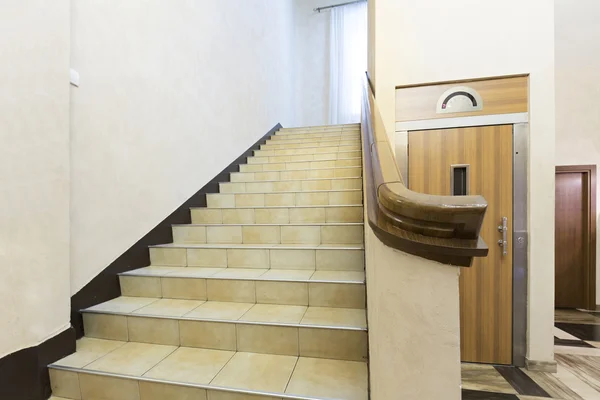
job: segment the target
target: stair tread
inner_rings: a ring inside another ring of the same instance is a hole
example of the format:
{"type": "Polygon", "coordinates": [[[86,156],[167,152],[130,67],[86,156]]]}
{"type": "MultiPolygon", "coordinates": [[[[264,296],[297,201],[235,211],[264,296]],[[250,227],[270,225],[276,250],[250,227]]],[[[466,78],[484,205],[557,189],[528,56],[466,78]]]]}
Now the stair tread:
{"type": "Polygon", "coordinates": [[[316,327],[334,329],[357,330],[367,330],[366,309],[271,304],[175,299],[165,299],[153,297],[133,297],[121,296],[116,298],[80,311],[87,313],[111,314],[157,318],[209,321],[302,327],[316,327]]]}
{"type": "Polygon", "coordinates": [[[335,271],[300,269],[301,270],[287,269],[271,269],[239,268],[185,267],[161,266],[154,265],[121,273],[118,275],[127,276],[161,277],[196,278],[223,279],[241,279],[304,282],[350,283],[359,283],[364,284],[365,280],[365,275],[364,271],[339,270],[335,271]]]}
{"type": "Polygon", "coordinates": [[[49,366],[56,371],[64,370],[79,373],[81,377],[90,374],[116,377],[128,380],[137,380],[208,389],[209,390],[260,394],[279,399],[282,394],[291,399],[314,400],[337,398],[356,400],[366,400],[368,396],[367,389],[368,375],[366,362],[323,359],[197,348],[93,339],[85,337],[77,341],[77,352],[49,366]]]}
{"type": "Polygon", "coordinates": [[[163,244],[152,245],[149,247],[168,248],[212,248],[225,249],[229,248],[248,249],[289,249],[296,250],[300,249],[317,250],[363,250],[364,246],[361,244],[323,244],[319,245],[301,244],[195,244],[173,243],[163,244]]]}
{"type": "MultiPolygon", "coordinates": [[[[304,191],[300,190],[285,191],[257,192],[229,192],[209,193],[208,195],[212,196],[217,195],[242,194],[278,194],[301,193],[321,193],[326,192],[324,193],[331,192],[363,192],[362,188],[360,189],[329,189],[315,190],[313,189],[304,191]]],[[[230,182],[233,183],[248,183],[246,182],[230,182]]],[[[258,183],[263,183],[261,182],[255,182],[258,183]]]]}
{"type": "MultiPolygon", "coordinates": [[[[216,209],[220,210],[225,209],[237,210],[250,209],[258,209],[281,208],[326,208],[349,207],[363,207],[363,204],[341,204],[339,205],[305,205],[283,206],[252,206],[232,207],[228,207],[210,208],[211,210],[216,209]]],[[[205,210],[210,209],[206,207],[190,207],[190,209],[195,210],[202,209],[200,210],[205,210]]]]}
{"type": "MultiPolygon", "coordinates": [[[[223,181],[218,184],[227,184],[250,183],[260,183],[281,182],[286,182],[286,183],[298,181],[321,181],[334,180],[336,181],[354,179],[361,179],[362,181],[362,176],[358,176],[356,177],[341,177],[319,178],[292,179],[266,180],[244,181],[223,181]]],[[[264,171],[267,172],[282,172],[280,171],[264,171]]],[[[235,172],[238,173],[245,173],[243,172],[235,172]]],[[[359,189],[351,189],[354,190],[361,190],[359,189]]],[[[352,168],[358,168],[356,167],[349,167],[352,168]]],[[[329,189],[332,190],[338,190],[336,189],[329,189]]],[[[255,173],[254,171],[249,173],[255,173]]]]}
{"type": "Polygon", "coordinates": [[[361,226],[365,224],[362,222],[324,222],[320,223],[228,223],[212,224],[202,223],[180,224],[172,224],[172,226],[178,227],[185,226],[183,227],[196,226],[200,227],[203,226],[209,227],[222,226],[287,226],[352,226],[361,226]]]}

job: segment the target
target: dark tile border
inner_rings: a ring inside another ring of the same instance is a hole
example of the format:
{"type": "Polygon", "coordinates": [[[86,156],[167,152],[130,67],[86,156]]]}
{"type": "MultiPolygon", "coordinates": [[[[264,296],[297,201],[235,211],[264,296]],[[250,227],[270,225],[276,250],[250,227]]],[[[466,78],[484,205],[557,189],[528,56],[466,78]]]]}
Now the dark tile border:
{"type": "Polygon", "coordinates": [[[518,367],[508,366],[495,366],[495,368],[514,389],[521,395],[551,398],[551,396],[542,388],[518,367]]]}
{"type": "Polygon", "coordinates": [[[0,359],[0,399],[13,400],[37,400],[48,399],[51,394],[50,380],[47,365],[56,361],[75,351],[75,330],[70,326],[69,328],[37,346],[26,348],[6,356],[0,359]]]}
{"type": "Polygon", "coordinates": [[[554,326],[576,337],[581,340],[600,341],[600,325],[590,324],[564,323],[557,322],[554,326]]]}
{"type": "Polygon", "coordinates": [[[595,348],[592,345],[582,340],[562,339],[555,337],[554,340],[554,344],[556,345],[563,346],[578,347],[595,348]]]}
{"type": "Polygon", "coordinates": [[[171,243],[172,239],[171,224],[187,224],[191,222],[190,207],[206,207],[206,193],[217,193],[219,189],[218,182],[228,182],[230,178],[230,172],[239,172],[239,165],[247,162],[247,158],[253,155],[253,151],[259,149],[261,144],[265,143],[267,139],[283,126],[279,122],[241,155],[172,213],[159,223],[149,232],[134,244],[77,293],[71,297],[71,322],[75,330],[77,338],[83,337],[84,333],[82,316],[79,310],[104,302],[119,296],[121,293],[117,274],[146,266],[150,264],[148,246],[158,244],[171,243]]]}
{"type": "Polygon", "coordinates": [[[462,400],[519,400],[517,396],[512,394],[487,392],[463,389],[462,392],[462,400]]]}

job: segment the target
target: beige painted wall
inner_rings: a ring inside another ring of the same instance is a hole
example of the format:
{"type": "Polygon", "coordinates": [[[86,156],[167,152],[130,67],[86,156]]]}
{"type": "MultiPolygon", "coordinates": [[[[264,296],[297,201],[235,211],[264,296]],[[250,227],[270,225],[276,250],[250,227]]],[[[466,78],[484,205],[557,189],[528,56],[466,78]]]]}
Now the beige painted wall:
{"type": "Polygon", "coordinates": [[[11,0],[0,2],[0,142],[0,196],[2,200],[0,212],[0,267],[2,274],[0,281],[0,304],[2,304],[0,332],[0,358],[15,351],[38,344],[69,327],[69,115],[69,0],[11,0]]]}
{"type": "Polygon", "coordinates": [[[227,0],[202,1],[178,0],[72,1],[72,67],[81,74],[80,88],[72,88],[71,121],[72,184],[71,201],[71,292],[75,293],[111,262],[220,171],[279,121],[285,126],[293,125],[291,55],[293,9],[291,1],[256,0],[251,2],[227,0]]]}
{"type": "Polygon", "coordinates": [[[376,45],[375,66],[377,100],[393,146],[394,118],[394,86],[407,84],[523,73],[530,73],[530,100],[529,223],[530,238],[529,247],[529,292],[528,359],[548,362],[553,359],[553,315],[554,259],[552,250],[554,242],[554,156],[555,151],[554,88],[554,2],[546,0],[492,2],[473,0],[415,2],[408,0],[377,0],[375,41],[376,45]]]}
{"type": "MultiPolygon", "coordinates": [[[[600,26],[597,19],[600,14],[600,2],[593,0],[579,0],[575,2],[567,0],[556,0],[555,64],[556,72],[556,165],[567,165],[600,164],[600,82],[598,75],[600,68],[600,26]]],[[[597,240],[597,281],[596,304],[600,304],[600,240],[597,240]]],[[[600,179],[597,185],[597,232],[600,237],[600,179]]]]}

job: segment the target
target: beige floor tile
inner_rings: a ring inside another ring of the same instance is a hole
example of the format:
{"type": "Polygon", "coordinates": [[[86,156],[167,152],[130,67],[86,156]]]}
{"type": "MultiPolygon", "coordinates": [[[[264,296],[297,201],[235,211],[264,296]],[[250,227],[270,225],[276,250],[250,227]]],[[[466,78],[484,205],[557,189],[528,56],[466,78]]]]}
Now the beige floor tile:
{"type": "Polygon", "coordinates": [[[361,250],[316,250],[316,270],[325,270],[364,271],[364,252],[361,250]]]}
{"type": "Polygon", "coordinates": [[[461,369],[462,385],[463,389],[475,390],[502,393],[517,394],[516,390],[512,387],[494,367],[490,365],[473,364],[467,363],[461,363],[461,369]]]}
{"type": "Polygon", "coordinates": [[[282,323],[299,323],[307,310],[307,307],[303,306],[277,305],[267,304],[257,304],[240,318],[241,321],[265,322],[282,323]]]}
{"type": "Polygon", "coordinates": [[[325,210],[326,214],[326,220],[328,223],[337,222],[362,222],[364,218],[364,212],[362,207],[330,207],[325,210]]]}
{"type": "Polygon", "coordinates": [[[266,325],[252,324],[237,324],[236,328],[237,336],[237,350],[243,352],[262,353],[297,356],[299,344],[298,333],[298,328],[294,327],[266,325]]]}
{"type": "Polygon", "coordinates": [[[325,208],[315,207],[308,207],[306,208],[294,208],[290,209],[290,223],[325,223],[326,217],[326,213],[325,208]]]}
{"type": "Polygon", "coordinates": [[[300,357],[286,390],[286,394],[294,395],[320,397],[341,398],[349,400],[368,400],[368,373],[366,363],[300,357]]]}
{"type": "Polygon", "coordinates": [[[204,279],[187,277],[188,278],[168,277],[164,277],[161,279],[162,289],[162,297],[168,299],[206,300],[206,280],[204,279]]]}
{"type": "Polygon", "coordinates": [[[100,311],[104,311],[124,313],[129,313],[146,306],[158,300],[158,298],[130,297],[122,296],[97,305],[89,308],[89,310],[100,311]]]}
{"type": "Polygon", "coordinates": [[[261,207],[265,205],[265,196],[262,194],[235,194],[235,208],[242,208],[261,207]]]}
{"type": "Polygon", "coordinates": [[[300,356],[337,359],[353,361],[366,361],[368,356],[368,338],[367,331],[319,328],[299,328],[299,336],[300,356]]]}
{"type": "Polygon", "coordinates": [[[365,282],[365,273],[361,271],[315,271],[315,273],[311,276],[311,280],[316,281],[326,281],[349,282],[365,282]]]}
{"type": "Polygon", "coordinates": [[[155,276],[149,277],[132,276],[123,275],[119,277],[122,296],[143,297],[153,297],[157,298],[162,297],[162,294],[160,278],[155,276]]]}
{"type": "Polygon", "coordinates": [[[340,225],[328,226],[321,226],[321,242],[324,244],[360,244],[364,243],[363,227],[358,225],[340,225]]]}
{"type": "Polygon", "coordinates": [[[279,398],[275,398],[270,396],[255,395],[244,393],[240,393],[221,391],[214,389],[207,391],[208,396],[208,400],[280,400],[279,398]]]}
{"type": "Polygon", "coordinates": [[[222,212],[223,224],[236,224],[251,223],[255,223],[255,215],[253,209],[223,209],[222,212]]]}
{"type": "Polygon", "coordinates": [[[86,336],[96,338],[111,340],[126,341],[128,340],[127,317],[122,315],[101,314],[91,313],[83,313],[83,320],[86,336]]]}
{"type": "Polygon", "coordinates": [[[207,243],[227,243],[238,244],[242,243],[242,226],[222,226],[214,225],[207,227],[207,243]]]}
{"type": "Polygon", "coordinates": [[[252,268],[265,269],[269,264],[269,249],[247,249],[227,249],[227,262],[229,267],[236,268],[252,268]]]}
{"type": "Polygon", "coordinates": [[[180,382],[202,384],[208,384],[231,358],[235,353],[232,351],[227,351],[203,349],[182,347],[178,349],[155,366],[149,371],[144,374],[145,377],[180,382]]]}
{"type": "Polygon", "coordinates": [[[271,244],[280,243],[281,239],[280,234],[280,226],[264,226],[257,225],[253,226],[242,226],[243,243],[256,244],[271,244]]]}
{"type": "Polygon", "coordinates": [[[314,270],[297,270],[273,269],[269,269],[265,274],[261,275],[261,280],[309,280],[314,273],[314,270]]]}
{"type": "Polygon", "coordinates": [[[172,385],[154,382],[139,381],[140,400],[207,400],[207,395],[205,389],[190,387],[172,385]]]}
{"type": "Polygon", "coordinates": [[[53,393],[59,396],[63,396],[70,399],[74,399],[78,400],[82,398],[81,396],[79,380],[78,374],[75,372],[51,369],[49,369],[49,373],[51,384],[51,388],[53,393]]]}
{"type": "Polygon", "coordinates": [[[321,230],[319,226],[281,226],[281,244],[319,244],[321,241],[321,237],[320,232],[321,230]]]}
{"type": "Polygon", "coordinates": [[[254,303],[256,300],[256,290],[254,281],[246,280],[220,279],[209,279],[207,282],[207,298],[212,301],[239,302],[254,303]]]}
{"type": "Polygon", "coordinates": [[[159,266],[150,266],[141,268],[130,271],[124,274],[154,276],[162,276],[181,271],[186,269],[186,267],[159,266]]]}
{"type": "Polygon", "coordinates": [[[270,251],[270,267],[273,269],[293,269],[297,270],[300,269],[315,270],[315,250],[280,250],[274,249],[270,251]]]}
{"type": "Polygon", "coordinates": [[[290,219],[289,212],[290,214],[290,210],[286,208],[278,209],[271,209],[268,208],[264,209],[254,209],[255,216],[255,220],[257,224],[274,224],[289,223],[290,219]]]}
{"type": "Polygon", "coordinates": [[[170,346],[130,342],[123,346],[106,355],[106,356],[86,366],[85,369],[137,376],[141,376],[143,374],[175,350],[177,346],[170,346]]]}
{"type": "Polygon", "coordinates": [[[206,226],[172,226],[173,242],[176,243],[206,243],[207,238],[206,233],[206,226]]]}
{"type": "Polygon", "coordinates": [[[268,269],[248,268],[228,268],[218,273],[213,276],[215,278],[256,278],[261,276],[268,271],[268,269]]]}
{"type": "Polygon", "coordinates": [[[256,281],[256,303],[294,305],[307,306],[309,301],[308,283],[300,282],[266,281],[256,281]]]}
{"type": "Polygon", "coordinates": [[[125,341],[119,341],[99,339],[87,337],[84,337],[76,341],[76,352],[54,363],[57,365],[67,366],[77,368],[81,368],[120,347],[124,345],[125,341]]]}
{"type": "Polygon", "coordinates": [[[222,193],[235,193],[244,192],[246,191],[246,187],[245,183],[235,182],[230,182],[228,183],[220,183],[219,186],[219,192],[222,193]]]}
{"type": "Polygon", "coordinates": [[[223,211],[219,209],[197,208],[191,210],[191,222],[195,224],[218,224],[222,223],[222,218],[221,211],[223,211]]]}
{"type": "Polygon", "coordinates": [[[212,268],[225,267],[227,266],[227,254],[226,249],[209,249],[202,248],[198,249],[188,249],[187,261],[187,265],[193,267],[208,267],[212,268]]]}
{"type": "Polygon", "coordinates": [[[228,323],[204,321],[183,320],[179,322],[180,332],[180,342],[181,346],[236,351],[236,326],[232,323],[228,323]]]}
{"type": "Polygon", "coordinates": [[[234,194],[207,194],[207,208],[235,208],[235,199],[234,194]]]}
{"type": "Polygon", "coordinates": [[[114,400],[136,400],[140,399],[138,381],[133,379],[123,379],[105,376],[86,374],[79,374],[81,392],[84,400],[103,400],[107,399],[114,400]]]}
{"type": "Polygon", "coordinates": [[[151,263],[152,265],[169,266],[186,266],[186,250],[182,248],[151,247],[149,249],[151,263]]]}
{"type": "Polygon", "coordinates": [[[196,267],[185,267],[178,270],[168,275],[169,278],[180,277],[191,277],[196,278],[209,277],[214,275],[219,272],[223,271],[226,268],[196,267]]]}
{"type": "Polygon", "coordinates": [[[194,300],[166,299],[161,299],[147,306],[133,312],[133,314],[158,315],[163,316],[177,317],[185,315],[197,307],[204,303],[204,301],[194,300]]]}
{"type": "Polygon", "coordinates": [[[367,326],[366,319],[366,313],[364,309],[337,308],[323,307],[309,307],[301,320],[301,324],[325,326],[338,326],[364,328],[367,326]]]}
{"type": "Polygon", "coordinates": [[[358,284],[336,283],[309,283],[309,306],[328,307],[361,308],[366,308],[366,300],[365,285],[358,284]]]}
{"type": "Polygon", "coordinates": [[[296,206],[320,206],[329,204],[329,192],[322,193],[314,192],[308,192],[304,193],[298,193],[296,197],[296,206]]]}
{"type": "Polygon", "coordinates": [[[62,397],[52,396],[48,399],[51,400],[69,400],[71,399],[64,398],[62,397]]]}
{"type": "Polygon", "coordinates": [[[264,195],[265,203],[264,205],[267,207],[293,207],[295,203],[296,195],[295,193],[270,193],[264,195]]]}
{"type": "Polygon", "coordinates": [[[177,346],[180,344],[179,325],[177,319],[136,317],[130,316],[127,317],[128,335],[130,342],[136,342],[156,344],[177,346]]]}
{"type": "Polygon", "coordinates": [[[191,318],[226,320],[237,320],[249,310],[255,303],[217,302],[219,301],[208,301],[184,316],[191,318]]]}
{"type": "Polygon", "coordinates": [[[296,363],[297,357],[265,354],[258,354],[238,352],[215,378],[210,385],[262,391],[275,392],[283,393],[296,363]]]}

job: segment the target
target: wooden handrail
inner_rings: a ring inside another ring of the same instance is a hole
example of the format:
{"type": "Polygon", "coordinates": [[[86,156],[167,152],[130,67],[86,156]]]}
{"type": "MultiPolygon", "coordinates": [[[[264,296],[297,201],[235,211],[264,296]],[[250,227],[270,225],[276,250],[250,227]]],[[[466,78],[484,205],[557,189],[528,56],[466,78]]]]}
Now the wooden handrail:
{"type": "Polygon", "coordinates": [[[365,197],[369,224],[378,238],[387,246],[428,259],[457,266],[470,266],[473,257],[485,257],[489,250],[479,234],[487,206],[485,199],[481,196],[436,196],[413,192],[406,187],[399,171],[367,76],[363,85],[362,117],[361,122],[366,186],[365,197]]]}

